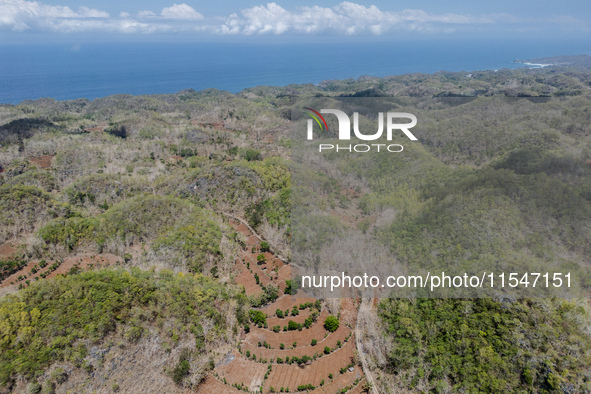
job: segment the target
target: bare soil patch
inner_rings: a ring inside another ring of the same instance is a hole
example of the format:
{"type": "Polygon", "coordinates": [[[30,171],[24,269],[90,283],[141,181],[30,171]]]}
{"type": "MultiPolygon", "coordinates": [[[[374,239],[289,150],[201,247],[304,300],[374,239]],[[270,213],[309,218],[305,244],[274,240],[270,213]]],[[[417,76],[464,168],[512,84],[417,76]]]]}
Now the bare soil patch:
{"type": "MultiPolygon", "coordinates": [[[[323,379],[326,385],[330,380],[328,376],[332,373],[334,378],[339,377],[341,368],[347,367],[353,360],[355,347],[354,340],[350,340],[344,347],[328,356],[320,358],[308,365],[303,366],[282,364],[280,365],[274,365],[268,379],[265,383],[264,393],[269,392],[270,387],[278,388],[285,387],[289,387],[291,391],[295,391],[299,385],[311,384],[317,387],[323,379]]],[[[354,374],[361,378],[362,374],[360,367],[355,366],[353,372],[345,372],[345,374],[354,374]]]]}
{"type": "Polygon", "coordinates": [[[17,245],[11,242],[6,242],[0,245],[0,259],[6,259],[11,257],[17,250],[17,245]]]}
{"type": "MultiPolygon", "coordinates": [[[[234,351],[234,360],[218,366],[197,390],[201,393],[239,393],[231,384],[245,385],[250,392],[258,392],[263,384],[262,392],[269,393],[272,386],[277,393],[282,387],[285,392],[295,392],[298,386],[312,384],[318,388],[313,392],[324,393],[334,393],[345,387],[354,385],[355,381],[364,377],[362,369],[356,365],[352,372],[347,371],[341,374],[341,370],[354,362],[356,346],[352,328],[356,325],[357,307],[355,300],[348,298],[340,299],[340,318],[341,324],[335,332],[331,333],[324,328],[324,321],[329,314],[327,308],[323,307],[320,315],[310,329],[283,331],[283,327],[288,325],[289,320],[303,324],[310,313],[309,309],[299,309],[300,304],[315,302],[315,298],[305,296],[300,290],[296,295],[282,295],[273,303],[261,309],[267,316],[267,329],[252,326],[248,334],[241,333],[241,353],[234,351]],[[284,359],[307,356],[317,359],[304,365],[277,363],[277,358],[284,359]],[[276,310],[289,311],[289,316],[294,306],[299,310],[298,316],[275,317],[276,310]],[[272,359],[272,370],[265,381],[264,376],[272,359]],[[249,357],[256,356],[256,360],[265,360],[265,364],[245,357],[248,351],[249,357]],[[278,324],[282,330],[276,333],[270,329],[278,324]],[[329,355],[324,354],[325,345],[333,350],[329,355]],[[318,342],[315,346],[310,345],[313,338],[318,342]],[[333,379],[328,378],[329,374],[333,374],[333,379]],[[279,349],[282,343],[285,350],[279,349]],[[319,387],[322,380],[324,387],[319,387]]],[[[266,286],[270,283],[276,283],[282,292],[285,287],[285,281],[291,278],[291,266],[280,260],[273,253],[265,252],[265,263],[257,265],[257,257],[260,253],[260,240],[245,224],[230,218],[230,224],[240,233],[247,237],[245,249],[240,254],[235,266],[236,277],[235,282],[245,286],[247,295],[262,294],[261,286],[266,286]],[[260,285],[256,283],[254,273],[258,274],[260,285]]],[[[357,393],[361,393],[359,385],[352,390],[357,393]]]]}
{"type": "Polygon", "coordinates": [[[257,284],[253,274],[238,260],[235,265],[234,269],[238,274],[234,279],[234,283],[244,286],[245,290],[247,296],[263,294],[262,288],[257,284]]]}
{"type": "Polygon", "coordinates": [[[52,162],[54,156],[50,155],[46,155],[44,156],[31,157],[27,160],[39,168],[47,169],[45,168],[51,168],[52,162]]]}
{"type": "Polygon", "coordinates": [[[228,363],[216,367],[214,371],[220,381],[225,381],[225,383],[230,385],[235,384],[245,385],[252,391],[259,391],[264,379],[264,376],[267,371],[267,365],[243,358],[238,352],[235,352],[235,359],[228,363]]]}
{"type": "Polygon", "coordinates": [[[366,379],[361,379],[363,375],[358,367],[355,371],[346,373],[334,378],[332,382],[326,384],[326,380],[324,386],[317,388],[311,392],[321,394],[319,393],[333,394],[337,392],[342,388],[354,385],[356,380],[360,379],[353,389],[347,392],[347,394],[351,394],[356,393],[358,394],[363,392],[362,390],[365,380],[366,379]]]}
{"type": "MultiPolygon", "coordinates": [[[[78,267],[82,270],[104,267],[123,262],[122,258],[112,254],[79,254],[65,259],[57,269],[44,278],[52,278],[58,275],[68,273],[73,267],[78,267]]],[[[21,283],[25,285],[27,280],[32,282],[36,278],[42,279],[41,274],[47,272],[50,266],[57,262],[54,260],[46,260],[47,266],[43,268],[40,267],[40,260],[32,260],[23,268],[10,276],[1,283],[0,287],[11,286],[17,286],[21,283]],[[35,273],[31,272],[36,265],[39,270],[35,273]],[[19,276],[25,277],[21,281],[17,281],[19,276]]]]}
{"type": "Polygon", "coordinates": [[[244,392],[237,389],[233,387],[227,385],[219,381],[214,377],[212,375],[208,375],[204,381],[197,387],[197,393],[204,394],[218,393],[221,394],[244,394],[244,392]]]}

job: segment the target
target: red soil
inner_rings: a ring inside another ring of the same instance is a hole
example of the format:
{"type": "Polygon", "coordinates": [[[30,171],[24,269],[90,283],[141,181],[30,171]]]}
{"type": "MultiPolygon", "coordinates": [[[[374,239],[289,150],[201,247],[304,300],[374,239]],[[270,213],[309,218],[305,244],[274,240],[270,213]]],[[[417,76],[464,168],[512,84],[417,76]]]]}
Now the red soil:
{"type": "Polygon", "coordinates": [[[292,275],[291,274],[291,266],[289,265],[285,265],[284,267],[280,269],[277,275],[278,275],[278,279],[275,280],[278,284],[279,288],[283,291],[285,290],[285,281],[291,279],[292,275]]]}
{"type": "Polygon", "coordinates": [[[238,352],[234,352],[235,359],[228,363],[219,366],[215,368],[215,373],[217,374],[220,381],[226,380],[227,384],[232,385],[233,383],[246,385],[251,391],[256,391],[258,392],[263,382],[265,373],[267,372],[267,364],[259,363],[243,358],[238,352]]]}
{"type": "Polygon", "coordinates": [[[173,163],[177,163],[183,161],[183,158],[179,156],[175,155],[174,155],[169,158],[169,162],[173,163]]]}
{"type": "Polygon", "coordinates": [[[216,393],[217,394],[244,394],[244,392],[232,387],[225,384],[219,381],[214,377],[212,375],[208,375],[204,381],[197,387],[197,393],[206,394],[216,393]]]}
{"type": "Polygon", "coordinates": [[[341,304],[340,319],[341,325],[345,324],[349,324],[353,326],[356,324],[357,312],[358,314],[357,308],[355,304],[355,300],[351,298],[344,298],[341,300],[341,304]]]}
{"type": "Polygon", "coordinates": [[[263,294],[262,288],[257,284],[255,279],[253,275],[240,261],[237,261],[234,268],[234,272],[238,273],[234,280],[234,282],[240,285],[244,286],[247,296],[263,294]]]}
{"type": "MultiPolygon", "coordinates": [[[[265,393],[269,392],[270,387],[279,388],[284,387],[288,387],[293,391],[300,385],[311,384],[318,387],[323,378],[326,384],[329,380],[328,376],[331,372],[336,379],[340,374],[340,368],[345,367],[352,362],[354,356],[355,344],[353,338],[340,349],[328,356],[320,358],[310,364],[302,367],[294,364],[290,365],[274,365],[268,379],[265,383],[264,388],[265,393]]],[[[356,366],[354,372],[347,372],[344,374],[354,374],[361,378],[362,374],[360,367],[356,366]]]]}
{"type": "Polygon", "coordinates": [[[349,386],[353,386],[356,379],[361,379],[355,387],[350,391],[347,392],[347,394],[351,394],[353,393],[358,394],[363,392],[363,387],[366,379],[362,379],[362,373],[358,367],[355,371],[346,373],[335,377],[333,381],[327,384],[326,383],[329,380],[325,380],[325,384],[325,385],[316,389],[311,392],[314,393],[321,393],[332,394],[340,391],[339,389],[349,386]]]}
{"type": "Polygon", "coordinates": [[[242,234],[248,237],[249,236],[253,235],[251,231],[249,230],[247,226],[240,222],[237,222],[233,220],[230,220],[230,224],[234,226],[234,227],[237,232],[242,234]]]}
{"type": "MultiPolygon", "coordinates": [[[[68,273],[71,268],[77,265],[82,269],[86,269],[91,267],[98,267],[111,265],[122,261],[121,257],[110,254],[81,254],[66,258],[62,264],[54,271],[45,278],[52,278],[58,275],[68,273]]],[[[10,286],[12,281],[16,287],[20,283],[25,284],[26,279],[32,281],[37,277],[41,280],[41,273],[46,272],[50,266],[57,261],[51,260],[47,260],[47,266],[44,268],[37,267],[40,269],[34,274],[31,273],[32,268],[38,264],[40,260],[33,260],[20,270],[7,278],[0,285],[0,287],[10,286]],[[22,276],[26,276],[25,280],[17,281],[18,276],[22,276]]]]}
{"type": "Polygon", "coordinates": [[[262,309],[267,315],[274,315],[277,309],[280,309],[284,311],[287,309],[291,310],[294,305],[298,305],[301,303],[314,302],[317,300],[314,298],[299,298],[298,295],[290,296],[292,295],[285,295],[280,297],[273,303],[262,309]]]}
{"type": "Polygon", "coordinates": [[[11,242],[7,242],[5,243],[0,245],[0,259],[6,259],[12,256],[17,250],[15,246],[11,242]]]}
{"type": "Polygon", "coordinates": [[[203,123],[196,120],[191,120],[191,124],[195,126],[213,128],[217,130],[224,130],[225,126],[224,122],[219,122],[203,123]]]}
{"type": "Polygon", "coordinates": [[[89,128],[85,128],[84,131],[89,132],[102,132],[106,129],[106,125],[100,125],[98,126],[97,126],[89,128]]]}
{"type": "Polygon", "coordinates": [[[29,161],[39,168],[51,168],[52,160],[54,156],[50,155],[45,155],[47,156],[42,156],[32,157],[28,159],[29,161]]]}
{"type": "Polygon", "coordinates": [[[284,262],[278,259],[269,259],[271,260],[266,260],[265,263],[261,264],[261,267],[268,272],[271,277],[274,277],[278,275],[278,271],[285,266],[284,262]],[[277,269],[277,272],[274,271],[277,269]]]}
{"type": "MultiPolygon", "coordinates": [[[[278,357],[283,359],[294,356],[301,357],[305,355],[312,357],[315,355],[318,357],[329,357],[330,354],[325,356],[324,351],[325,345],[332,349],[338,349],[337,341],[341,341],[342,347],[346,343],[345,340],[352,330],[345,326],[341,326],[338,330],[324,338],[315,338],[318,342],[315,346],[311,346],[311,340],[305,343],[299,337],[298,347],[292,348],[293,342],[288,343],[284,343],[286,347],[284,351],[279,348],[268,349],[264,347],[258,347],[258,343],[254,344],[247,342],[243,342],[241,349],[244,355],[248,349],[251,355],[254,354],[257,356],[257,360],[265,359],[269,362],[273,358],[275,363],[278,357]]],[[[349,341],[354,337],[350,336],[349,341]]]]}
{"type": "Polygon", "coordinates": [[[266,341],[272,348],[279,349],[281,343],[288,347],[292,345],[294,342],[298,342],[299,346],[304,346],[310,344],[312,339],[316,339],[320,341],[325,338],[325,335],[329,333],[322,325],[325,319],[328,315],[327,311],[323,311],[318,318],[318,320],[311,328],[300,331],[284,331],[277,333],[269,330],[256,327],[252,327],[246,341],[249,343],[256,345],[260,342],[266,341]]]}
{"type": "MultiPolygon", "coordinates": [[[[282,318],[274,317],[268,317],[267,322],[269,329],[272,329],[274,326],[279,325],[282,327],[288,324],[289,320],[299,323],[303,324],[310,315],[310,310],[308,309],[303,310],[299,310],[299,315],[295,316],[291,316],[291,309],[289,309],[290,315],[286,317],[282,318]]],[[[284,313],[287,309],[283,310],[284,313]]]]}
{"type": "MultiPolygon", "coordinates": [[[[310,314],[310,309],[299,310],[299,304],[317,301],[299,290],[297,295],[282,295],[273,303],[261,309],[267,316],[267,329],[252,326],[248,334],[241,333],[241,354],[235,351],[234,358],[231,362],[218,366],[198,389],[199,393],[238,393],[232,384],[245,384],[250,392],[259,392],[262,384],[264,393],[269,393],[272,386],[277,393],[282,388],[289,388],[292,393],[301,385],[312,384],[318,388],[313,392],[324,393],[334,393],[345,387],[353,385],[356,379],[363,379],[363,371],[356,365],[353,372],[340,373],[340,369],[348,366],[354,359],[356,347],[352,329],[356,323],[357,309],[355,300],[348,298],[341,301],[340,317],[341,325],[334,333],[330,333],[322,326],[329,313],[325,307],[311,328],[302,330],[273,332],[272,327],[278,325],[283,329],[291,319],[297,323],[303,323],[310,314]],[[308,365],[278,364],[277,358],[295,357],[300,358],[304,356],[316,357],[315,361],[310,361],[308,365]],[[299,311],[298,316],[275,317],[276,309],[290,312],[295,305],[299,311]],[[246,351],[258,360],[264,359],[265,363],[246,359],[246,351]],[[334,350],[328,355],[324,354],[325,345],[334,350]],[[270,345],[270,349],[258,345],[258,342],[270,345]],[[317,345],[311,346],[311,339],[317,339],[317,345]],[[269,365],[273,368],[265,381],[269,365]],[[327,376],[332,373],[333,377],[332,382],[327,376]],[[317,386],[324,380],[323,388],[317,386]],[[279,349],[283,342],[285,350],[279,349]],[[341,347],[337,347],[337,341],[341,342],[341,347]]],[[[262,294],[261,285],[266,286],[270,283],[275,283],[282,291],[285,287],[285,281],[291,278],[291,266],[280,260],[273,253],[265,252],[265,263],[258,265],[256,259],[260,251],[260,240],[243,223],[230,219],[230,223],[236,231],[246,236],[246,245],[235,265],[234,269],[237,275],[233,281],[244,286],[247,295],[262,294]],[[254,273],[259,276],[260,285],[255,284],[254,273]]],[[[360,393],[360,384],[352,390],[356,393],[360,393]]],[[[346,294],[351,297],[350,291],[346,294]]]]}
{"type": "Polygon", "coordinates": [[[246,245],[249,249],[250,248],[260,243],[260,239],[254,235],[251,235],[247,237],[246,241],[246,245]]]}
{"type": "Polygon", "coordinates": [[[250,270],[252,270],[252,274],[258,274],[260,282],[264,287],[273,282],[267,274],[257,263],[256,259],[256,255],[249,254],[243,251],[240,256],[241,259],[244,259],[244,264],[250,267],[250,270]],[[247,265],[247,262],[251,264],[247,265]]]}
{"type": "Polygon", "coordinates": [[[350,394],[356,394],[367,393],[368,391],[363,389],[364,385],[365,387],[366,380],[364,377],[363,379],[359,381],[359,382],[352,390],[347,393],[350,394]]]}

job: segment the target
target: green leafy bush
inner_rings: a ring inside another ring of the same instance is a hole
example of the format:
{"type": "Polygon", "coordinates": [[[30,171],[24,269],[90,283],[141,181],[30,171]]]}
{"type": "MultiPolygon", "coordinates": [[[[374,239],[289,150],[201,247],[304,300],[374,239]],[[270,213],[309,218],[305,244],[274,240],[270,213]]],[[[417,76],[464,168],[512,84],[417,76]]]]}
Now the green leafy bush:
{"type": "Polygon", "coordinates": [[[39,230],[40,237],[48,244],[63,244],[72,250],[81,242],[96,244],[99,252],[108,239],[128,243],[136,243],[153,240],[153,248],[157,253],[166,255],[166,260],[174,266],[183,266],[194,272],[200,272],[203,265],[208,259],[220,255],[219,243],[221,239],[221,230],[212,220],[208,219],[202,210],[189,202],[177,198],[148,195],[140,195],[114,205],[98,217],[86,218],[76,217],[54,220],[39,230]]]}
{"type": "Polygon", "coordinates": [[[328,331],[332,332],[336,331],[339,327],[340,323],[338,319],[334,316],[330,315],[325,319],[324,326],[328,331]]]}
{"type": "Polygon", "coordinates": [[[535,391],[544,391],[553,386],[557,388],[562,380],[583,392],[589,388],[577,373],[591,366],[591,339],[576,322],[590,318],[587,313],[576,301],[550,300],[497,301],[490,299],[465,300],[461,299],[432,299],[404,300],[391,299],[382,301],[379,311],[388,328],[388,335],[394,343],[388,358],[388,370],[396,370],[399,374],[416,370],[416,382],[421,381],[435,391],[439,382],[449,382],[455,390],[499,392],[519,391],[524,383],[535,391]],[[428,376],[424,370],[430,371],[428,376]]]}
{"type": "Polygon", "coordinates": [[[256,325],[264,325],[266,322],[266,314],[263,312],[259,310],[250,310],[249,314],[250,318],[251,321],[256,325]]]}
{"type": "Polygon", "coordinates": [[[209,341],[220,336],[226,326],[226,310],[233,295],[228,288],[204,276],[174,275],[170,272],[161,271],[157,274],[134,269],[130,271],[105,269],[97,271],[83,272],[76,275],[35,282],[15,295],[9,295],[0,300],[0,316],[2,335],[0,339],[0,384],[5,385],[20,376],[29,379],[55,361],[68,360],[80,366],[87,352],[83,341],[99,341],[112,332],[144,334],[146,327],[159,319],[168,321],[176,331],[189,331],[196,339],[209,341]],[[205,337],[199,322],[205,318],[214,323],[216,329],[210,333],[214,336],[205,337]],[[219,303],[219,310],[213,307],[214,302],[219,303]]]}
{"type": "Polygon", "coordinates": [[[245,160],[250,161],[259,161],[263,158],[262,157],[261,153],[257,150],[249,148],[250,149],[246,149],[243,156],[245,160]]]}

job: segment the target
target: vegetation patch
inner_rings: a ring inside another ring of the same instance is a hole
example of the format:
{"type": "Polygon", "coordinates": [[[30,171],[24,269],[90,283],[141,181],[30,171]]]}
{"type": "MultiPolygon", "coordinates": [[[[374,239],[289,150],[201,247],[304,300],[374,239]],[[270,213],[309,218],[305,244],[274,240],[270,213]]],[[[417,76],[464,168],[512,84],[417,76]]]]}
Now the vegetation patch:
{"type": "Polygon", "coordinates": [[[420,383],[431,390],[439,391],[449,382],[453,391],[513,392],[523,390],[539,392],[563,390],[570,386],[574,391],[585,392],[591,389],[585,377],[591,364],[591,339],[580,322],[589,320],[589,313],[574,301],[545,300],[499,301],[488,299],[465,300],[459,299],[426,299],[408,300],[390,299],[382,301],[379,310],[380,315],[387,325],[387,335],[393,342],[393,348],[388,355],[387,371],[395,372],[400,376],[405,376],[406,389],[412,389],[420,383]]]}
{"type": "MultiPolygon", "coordinates": [[[[232,293],[229,288],[201,275],[176,275],[168,271],[162,271],[157,274],[136,269],[130,271],[105,269],[36,282],[15,295],[7,296],[0,301],[0,383],[5,386],[10,385],[20,376],[31,380],[39,370],[43,370],[56,361],[68,361],[80,368],[88,351],[85,343],[97,343],[107,335],[114,332],[132,342],[136,341],[151,330],[161,330],[161,323],[167,321],[167,329],[159,333],[163,336],[169,336],[169,332],[186,332],[194,337],[195,350],[201,350],[215,340],[225,337],[228,326],[228,308],[234,299],[242,297],[232,293]],[[206,324],[210,328],[206,336],[203,328],[206,324]]],[[[175,380],[185,375],[185,366],[181,361],[173,373],[175,380]]]]}

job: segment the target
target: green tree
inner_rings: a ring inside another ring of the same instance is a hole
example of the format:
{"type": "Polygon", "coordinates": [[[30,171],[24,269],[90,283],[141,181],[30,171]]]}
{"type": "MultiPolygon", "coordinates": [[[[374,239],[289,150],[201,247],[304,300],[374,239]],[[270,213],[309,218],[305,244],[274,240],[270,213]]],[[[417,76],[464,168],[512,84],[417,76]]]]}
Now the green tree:
{"type": "Polygon", "coordinates": [[[334,316],[330,315],[325,319],[324,326],[328,331],[332,332],[336,331],[339,327],[340,323],[338,319],[334,316]]]}

